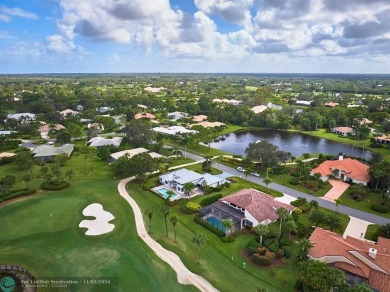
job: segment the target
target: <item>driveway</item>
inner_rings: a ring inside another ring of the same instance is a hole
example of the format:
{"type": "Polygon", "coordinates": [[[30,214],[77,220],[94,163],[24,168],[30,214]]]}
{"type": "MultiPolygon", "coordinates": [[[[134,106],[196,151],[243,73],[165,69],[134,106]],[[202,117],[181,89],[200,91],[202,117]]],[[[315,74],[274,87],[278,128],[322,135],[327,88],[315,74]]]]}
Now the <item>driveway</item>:
{"type": "Polygon", "coordinates": [[[347,183],[340,181],[329,179],[328,181],[332,186],[332,187],[322,198],[329,201],[333,202],[341,196],[344,192],[350,185],[347,183]]]}
{"type": "Polygon", "coordinates": [[[364,236],[367,230],[368,225],[373,224],[373,223],[350,216],[350,220],[344,232],[343,237],[345,238],[348,236],[359,239],[364,239],[364,236]]]}
{"type": "Polygon", "coordinates": [[[275,201],[277,201],[290,205],[291,202],[295,200],[296,200],[296,198],[292,196],[285,194],[283,194],[283,197],[279,197],[275,198],[275,201]]]}

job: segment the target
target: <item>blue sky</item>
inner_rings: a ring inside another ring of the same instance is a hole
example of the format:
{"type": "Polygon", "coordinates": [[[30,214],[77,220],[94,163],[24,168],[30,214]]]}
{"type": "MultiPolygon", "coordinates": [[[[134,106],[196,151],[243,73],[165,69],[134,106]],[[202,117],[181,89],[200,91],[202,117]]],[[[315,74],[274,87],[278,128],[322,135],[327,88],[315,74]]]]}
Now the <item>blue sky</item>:
{"type": "Polygon", "coordinates": [[[140,72],[203,72],[338,73],[390,73],[390,2],[386,0],[169,0],[10,0],[0,2],[0,73],[140,72]]]}

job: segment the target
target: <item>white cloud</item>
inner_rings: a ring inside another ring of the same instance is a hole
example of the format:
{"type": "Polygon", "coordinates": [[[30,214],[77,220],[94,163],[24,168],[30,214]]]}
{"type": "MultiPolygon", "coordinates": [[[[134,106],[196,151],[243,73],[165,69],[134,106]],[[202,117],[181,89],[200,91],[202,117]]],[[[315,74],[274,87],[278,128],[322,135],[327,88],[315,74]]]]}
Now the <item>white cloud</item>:
{"type": "Polygon", "coordinates": [[[5,22],[9,22],[11,19],[8,15],[2,14],[0,14],[0,21],[5,22]]]}
{"type": "Polygon", "coordinates": [[[36,20],[40,18],[34,13],[23,10],[17,7],[11,8],[1,5],[0,8],[0,13],[10,16],[22,17],[24,18],[36,20]]]}
{"type": "Polygon", "coordinates": [[[47,49],[49,52],[60,53],[68,53],[72,52],[76,50],[76,46],[74,45],[73,41],[68,40],[62,36],[57,34],[53,35],[50,35],[46,37],[47,49]]]}

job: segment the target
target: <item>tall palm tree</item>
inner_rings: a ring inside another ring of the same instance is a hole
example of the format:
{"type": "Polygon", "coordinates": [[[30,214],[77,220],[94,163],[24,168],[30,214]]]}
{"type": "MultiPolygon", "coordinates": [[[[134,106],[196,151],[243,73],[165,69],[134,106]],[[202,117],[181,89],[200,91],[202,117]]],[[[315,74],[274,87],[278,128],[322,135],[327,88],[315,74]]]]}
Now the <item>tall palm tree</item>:
{"type": "Polygon", "coordinates": [[[340,217],[336,214],[332,213],[326,217],[326,222],[329,228],[332,232],[336,230],[339,230],[342,226],[342,221],[340,217]]]}
{"type": "Polygon", "coordinates": [[[318,173],[314,173],[313,176],[314,180],[315,179],[316,183],[315,187],[317,191],[318,187],[318,183],[319,179],[323,176],[321,174],[317,172],[318,173]]]}
{"type": "Polygon", "coordinates": [[[309,221],[315,225],[317,228],[317,226],[325,221],[325,214],[321,211],[317,209],[313,209],[315,210],[311,210],[311,212],[309,216],[309,221]]]}
{"type": "Polygon", "coordinates": [[[187,196],[188,201],[190,197],[192,192],[195,188],[196,187],[194,183],[192,182],[187,182],[189,183],[185,183],[183,186],[184,191],[187,195],[187,196]]]}
{"type": "Polygon", "coordinates": [[[150,234],[152,219],[154,211],[152,208],[147,208],[144,212],[145,216],[146,214],[149,220],[149,229],[148,231],[150,234]]]}
{"type": "Polygon", "coordinates": [[[199,265],[200,261],[200,254],[201,246],[203,246],[206,242],[206,236],[200,232],[193,237],[192,242],[196,244],[198,247],[198,260],[197,262],[199,265]]]}
{"type": "Polygon", "coordinates": [[[319,203],[315,200],[311,200],[309,203],[310,210],[310,214],[311,214],[313,210],[317,210],[319,206],[319,203]]]}
{"type": "Polygon", "coordinates": [[[178,223],[177,217],[172,215],[173,216],[171,216],[169,221],[172,223],[174,231],[175,243],[176,241],[176,229],[177,221],[178,223]]]}
{"type": "Polygon", "coordinates": [[[258,224],[256,227],[255,231],[259,236],[259,242],[262,246],[263,236],[264,236],[268,234],[269,233],[269,229],[268,225],[258,224]]]}
{"type": "Polygon", "coordinates": [[[228,231],[232,229],[234,226],[234,224],[231,218],[226,218],[228,219],[223,219],[221,222],[221,223],[225,230],[225,236],[228,237],[228,231]]]}
{"type": "Polygon", "coordinates": [[[266,178],[262,181],[266,184],[267,192],[268,190],[268,186],[271,182],[272,184],[272,179],[268,178],[266,178]]]}
{"type": "Polygon", "coordinates": [[[276,212],[279,217],[280,223],[280,233],[281,233],[283,221],[286,220],[289,214],[288,210],[282,207],[281,207],[277,209],[276,212]]]}
{"type": "Polygon", "coordinates": [[[267,167],[266,172],[266,178],[269,178],[269,173],[272,172],[272,168],[271,167],[267,167]]]}
{"type": "Polygon", "coordinates": [[[335,199],[334,201],[336,205],[337,213],[339,212],[338,209],[339,203],[340,205],[342,203],[342,199],[338,198],[339,199],[335,199]]]}
{"type": "Polygon", "coordinates": [[[170,210],[168,206],[164,204],[161,208],[161,212],[164,217],[165,226],[166,230],[166,237],[168,237],[168,229],[167,220],[170,213],[170,210]]]}
{"type": "Polygon", "coordinates": [[[247,176],[250,175],[253,171],[254,170],[250,167],[248,167],[244,169],[244,173],[245,177],[249,177],[247,176]]]}
{"type": "Polygon", "coordinates": [[[307,259],[307,255],[310,250],[313,246],[310,241],[306,238],[302,239],[303,240],[298,241],[298,252],[297,257],[298,261],[302,261],[307,259]]]}
{"type": "Polygon", "coordinates": [[[25,184],[26,182],[26,191],[29,187],[29,185],[32,180],[33,180],[33,176],[31,174],[27,174],[23,176],[22,179],[25,184]]]}
{"type": "Polygon", "coordinates": [[[70,169],[68,170],[67,170],[65,174],[68,178],[69,184],[71,180],[71,179],[74,174],[74,171],[70,169]]]}

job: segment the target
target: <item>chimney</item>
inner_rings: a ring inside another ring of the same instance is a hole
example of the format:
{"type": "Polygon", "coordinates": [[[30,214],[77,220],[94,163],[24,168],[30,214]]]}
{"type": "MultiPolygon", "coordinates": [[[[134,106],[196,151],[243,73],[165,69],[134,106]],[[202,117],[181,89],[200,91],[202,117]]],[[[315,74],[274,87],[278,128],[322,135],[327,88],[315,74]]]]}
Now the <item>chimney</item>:
{"type": "Polygon", "coordinates": [[[339,157],[339,160],[343,160],[343,156],[341,154],[339,157]]]}
{"type": "Polygon", "coordinates": [[[377,250],[373,248],[369,248],[369,256],[374,259],[376,258],[377,250]]]}

